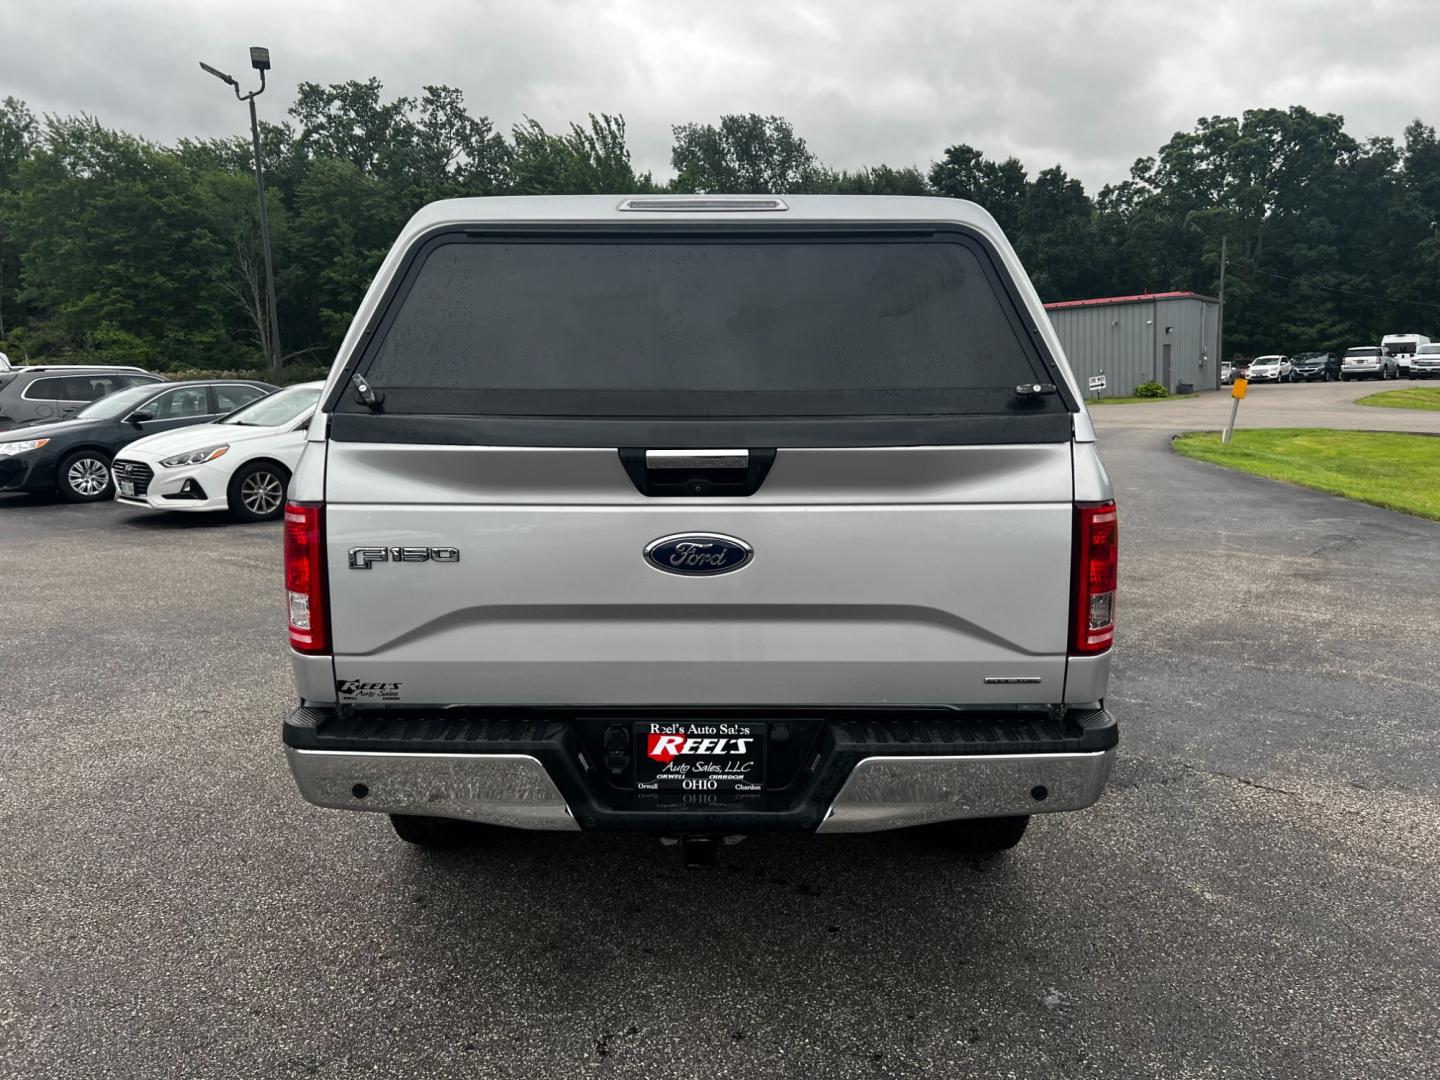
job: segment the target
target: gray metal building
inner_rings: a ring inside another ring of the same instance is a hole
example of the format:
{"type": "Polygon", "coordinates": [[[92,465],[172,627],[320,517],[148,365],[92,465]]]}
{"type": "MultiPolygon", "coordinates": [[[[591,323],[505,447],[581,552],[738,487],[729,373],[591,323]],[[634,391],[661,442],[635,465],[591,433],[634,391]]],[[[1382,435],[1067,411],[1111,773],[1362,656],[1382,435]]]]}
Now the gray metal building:
{"type": "Polygon", "coordinates": [[[1219,306],[1216,299],[1191,292],[1169,292],[1046,304],[1050,320],[1083,389],[1091,376],[1106,375],[1105,396],[1130,396],[1138,384],[1152,380],[1162,383],[1173,393],[1186,386],[1198,390],[1219,388],[1218,322],[1219,306]]]}

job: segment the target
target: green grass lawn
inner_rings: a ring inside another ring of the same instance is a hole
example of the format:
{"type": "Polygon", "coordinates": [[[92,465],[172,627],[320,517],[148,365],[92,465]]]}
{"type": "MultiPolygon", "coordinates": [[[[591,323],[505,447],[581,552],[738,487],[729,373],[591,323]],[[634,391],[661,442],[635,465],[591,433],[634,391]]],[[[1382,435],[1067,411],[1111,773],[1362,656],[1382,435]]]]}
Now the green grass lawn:
{"type": "Polygon", "coordinates": [[[1358,399],[1357,403],[1361,405],[1422,410],[1440,411],[1440,387],[1411,387],[1380,392],[1358,399]]]}
{"type": "Polygon", "coordinates": [[[1185,456],[1430,519],[1440,520],[1440,437],[1409,434],[1314,429],[1237,430],[1228,446],[1221,443],[1218,433],[1196,433],[1178,436],[1172,445],[1185,456]]]}
{"type": "Polygon", "coordinates": [[[1174,394],[1164,398],[1155,398],[1128,396],[1092,398],[1086,397],[1086,405],[1105,404],[1138,404],[1182,400],[1199,396],[1192,393],[1190,394],[1174,394]]]}

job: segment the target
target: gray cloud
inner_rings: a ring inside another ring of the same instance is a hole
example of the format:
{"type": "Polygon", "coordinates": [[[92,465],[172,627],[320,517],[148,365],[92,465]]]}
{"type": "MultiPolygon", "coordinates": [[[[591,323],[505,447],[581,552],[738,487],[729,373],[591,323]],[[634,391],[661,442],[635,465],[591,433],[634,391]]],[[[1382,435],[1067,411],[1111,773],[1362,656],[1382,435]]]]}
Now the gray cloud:
{"type": "Polygon", "coordinates": [[[260,100],[266,118],[280,120],[297,83],[379,76],[391,94],[414,93],[425,82],[462,87],[471,106],[504,127],[529,114],[553,129],[592,110],[624,114],[638,166],[667,177],[671,124],[748,111],[786,115],[823,161],[836,166],[927,164],[952,143],[966,141],[996,156],[1015,154],[1033,170],[1059,162],[1093,188],[1125,177],[1131,163],[1203,115],[1234,114],[1248,107],[1301,105],[1344,114],[1354,135],[1398,135],[1413,117],[1436,122],[1437,98],[1415,74],[1440,48],[1440,27],[1427,0],[1391,0],[1358,5],[1346,0],[1214,0],[1204,7],[1088,0],[970,4],[932,0],[888,4],[827,0],[699,5],[613,0],[607,2],[448,0],[217,3],[150,0],[54,0],[0,6],[0,93],[25,98],[37,111],[92,114],[109,124],[163,141],[243,131],[244,110],[195,65],[202,58],[237,75],[248,74],[246,46],[265,43],[275,59],[273,90],[260,100]]]}

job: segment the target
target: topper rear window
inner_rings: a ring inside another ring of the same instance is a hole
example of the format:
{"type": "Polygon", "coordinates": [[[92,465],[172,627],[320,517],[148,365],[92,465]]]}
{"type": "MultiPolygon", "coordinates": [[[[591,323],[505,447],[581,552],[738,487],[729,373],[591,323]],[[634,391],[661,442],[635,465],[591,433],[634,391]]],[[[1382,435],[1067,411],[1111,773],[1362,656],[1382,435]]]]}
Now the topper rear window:
{"type": "MultiPolygon", "coordinates": [[[[358,365],[390,415],[664,419],[964,416],[1067,411],[1059,394],[1037,401],[1016,401],[1016,384],[1060,381],[1046,365],[984,247],[964,234],[926,231],[913,234],[850,235],[595,235],[528,236],[444,234],[423,244],[400,277],[358,365]]],[[[342,391],[333,407],[340,413],[369,412],[353,394],[342,391]]]]}

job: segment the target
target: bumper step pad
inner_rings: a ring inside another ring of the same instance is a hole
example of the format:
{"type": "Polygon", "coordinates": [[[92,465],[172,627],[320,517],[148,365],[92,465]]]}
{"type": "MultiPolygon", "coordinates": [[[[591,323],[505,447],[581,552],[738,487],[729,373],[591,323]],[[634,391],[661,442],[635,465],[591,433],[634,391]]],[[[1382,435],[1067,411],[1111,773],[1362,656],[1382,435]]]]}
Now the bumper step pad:
{"type": "Polygon", "coordinates": [[[1076,809],[1094,802],[1103,789],[1119,734],[1114,719],[1103,709],[1044,712],[928,708],[876,709],[718,709],[386,708],[356,709],[343,716],[333,709],[302,705],[284,723],[284,742],[298,785],[310,801],[339,808],[448,816],[524,827],[635,830],[681,835],[775,831],[871,831],[963,817],[1001,816],[1076,809]],[[760,801],[744,805],[659,806],[605,769],[604,733],[639,720],[759,720],[788,730],[793,769],[779,776],[760,801]]]}

